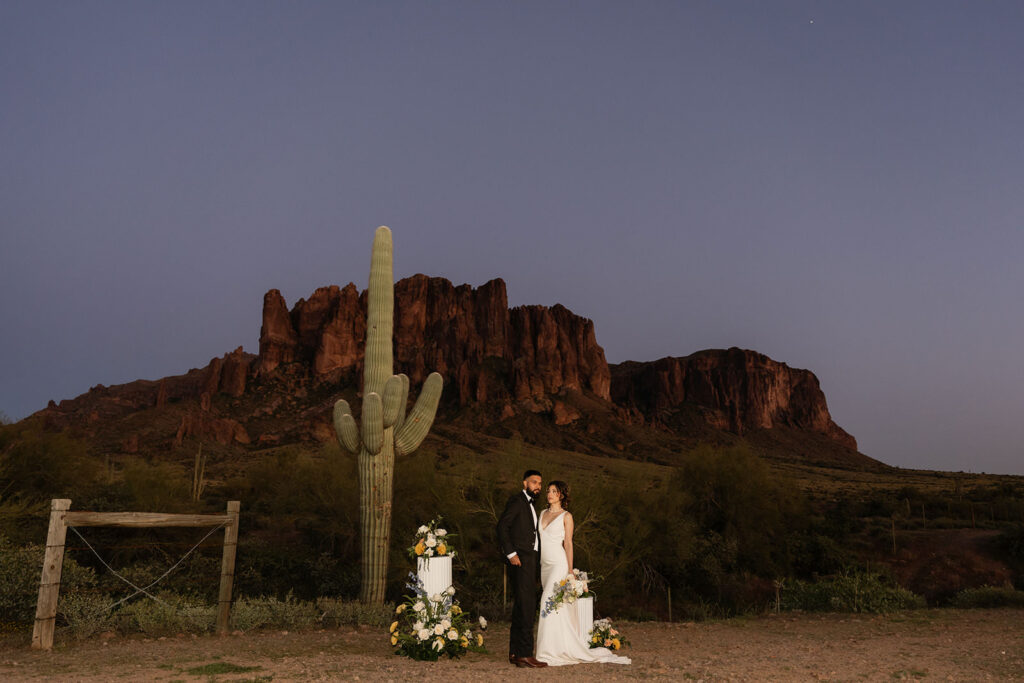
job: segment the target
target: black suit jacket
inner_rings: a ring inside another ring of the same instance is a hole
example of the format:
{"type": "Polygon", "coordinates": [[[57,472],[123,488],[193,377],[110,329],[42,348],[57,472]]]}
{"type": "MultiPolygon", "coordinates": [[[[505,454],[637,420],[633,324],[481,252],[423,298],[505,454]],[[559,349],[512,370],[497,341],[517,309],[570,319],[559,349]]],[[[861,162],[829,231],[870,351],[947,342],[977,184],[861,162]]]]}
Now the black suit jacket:
{"type": "Polygon", "coordinates": [[[539,549],[539,537],[531,509],[532,505],[522,490],[510,498],[497,524],[497,534],[500,547],[505,557],[514,552],[521,556],[525,553],[534,551],[534,541],[537,540],[539,549]]]}

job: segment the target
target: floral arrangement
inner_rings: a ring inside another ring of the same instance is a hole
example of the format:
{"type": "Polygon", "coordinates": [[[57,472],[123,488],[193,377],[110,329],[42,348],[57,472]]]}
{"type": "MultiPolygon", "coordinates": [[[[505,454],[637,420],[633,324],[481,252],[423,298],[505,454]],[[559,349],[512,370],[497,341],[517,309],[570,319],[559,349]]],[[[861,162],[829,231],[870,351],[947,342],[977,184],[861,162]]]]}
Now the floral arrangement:
{"type": "Polygon", "coordinates": [[[565,578],[561,580],[541,612],[542,618],[556,611],[564,604],[571,604],[584,597],[593,597],[594,595],[589,589],[589,579],[587,573],[574,569],[572,573],[565,578]]]}
{"type": "Polygon", "coordinates": [[[590,635],[589,644],[590,648],[606,647],[612,650],[619,650],[622,646],[630,644],[628,640],[619,633],[619,631],[612,627],[610,619],[606,618],[595,621],[592,629],[589,634],[590,635]]]}
{"type": "MultiPolygon", "coordinates": [[[[456,659],[468,651],[486,652],[482,633],[475,633],[470,625],[474,623],[454,599],[455,588],[450,587],[442,594],[427,596],[418,577],[411,573],[411,582],[406,586],[415,593],[396,607],[396,619],[389,627],[390,641],[397,655],[403,655],[418,660],[437,661],[442,655],[456,659]]],[[[481,632],[487,625],[486,619],[481,616],[478,621],[481,632]]]]}
{"type": "Polygon", "coordinates": [[[421,557],[447,556],[453,557],[457,554],[451,543],[452,535],[448,533],[446,529],[439,526],[443,518],[439,516],[426,524],[419,527],[414,538],[414,544],[407,549],[409,556],[414,559],[421,557]]]}

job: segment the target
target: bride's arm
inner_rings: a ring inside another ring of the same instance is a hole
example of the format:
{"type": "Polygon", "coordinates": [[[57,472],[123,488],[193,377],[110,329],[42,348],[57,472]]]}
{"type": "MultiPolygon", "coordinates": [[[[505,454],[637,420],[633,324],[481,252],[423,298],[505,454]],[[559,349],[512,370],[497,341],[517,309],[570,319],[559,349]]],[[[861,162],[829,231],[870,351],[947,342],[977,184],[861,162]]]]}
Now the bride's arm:
{"type": "Polygon", "coordinates": [[[574,523],[571,513],[566,512],[564,516],[564,521],[565,533],[563,543],[563,547],[565,551],[568,565],[569,573],[571,573],[574,567],[573,562],[573,538],[574,523]]]}

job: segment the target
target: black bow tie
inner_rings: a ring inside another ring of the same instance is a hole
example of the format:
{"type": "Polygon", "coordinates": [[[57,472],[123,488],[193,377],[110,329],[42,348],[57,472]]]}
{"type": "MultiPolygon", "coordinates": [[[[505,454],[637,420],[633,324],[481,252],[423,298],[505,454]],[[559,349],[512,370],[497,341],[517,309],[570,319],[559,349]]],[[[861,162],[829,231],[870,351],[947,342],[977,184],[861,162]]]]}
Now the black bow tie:
{"type": "Polygon", "coordinates": [[[530,493],[525,493],[527,500],[532,503],[534,501],[534,497],[529,494],[530,493]]]}

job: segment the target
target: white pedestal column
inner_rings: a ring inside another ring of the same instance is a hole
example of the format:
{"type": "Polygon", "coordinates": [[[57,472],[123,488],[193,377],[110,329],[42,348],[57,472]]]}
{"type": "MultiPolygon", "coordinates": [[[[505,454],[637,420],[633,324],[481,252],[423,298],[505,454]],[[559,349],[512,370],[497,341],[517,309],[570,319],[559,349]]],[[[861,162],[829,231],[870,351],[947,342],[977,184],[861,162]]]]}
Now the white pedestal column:
{"type": "Polygon", "coordinates": [[[448,556],[443,557],[417,558],[417,574],[428,597],[443,593],[446,589],[452,585],[452,558],[448,556]]]}

